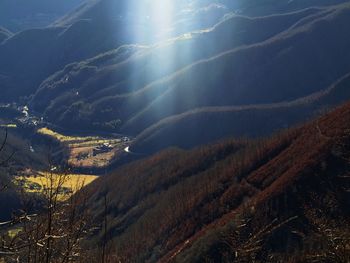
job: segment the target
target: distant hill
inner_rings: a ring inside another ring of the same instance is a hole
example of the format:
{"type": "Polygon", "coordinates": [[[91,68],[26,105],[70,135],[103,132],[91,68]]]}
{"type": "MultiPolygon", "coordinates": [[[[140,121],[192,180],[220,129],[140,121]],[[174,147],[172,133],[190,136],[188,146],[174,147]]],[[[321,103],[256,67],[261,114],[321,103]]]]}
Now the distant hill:
{"type": "MultiPolygon", "coordinates": [[[[148,0],[139,1],[131,0],[127,1],[113,0],[33,0],[29,1],[23,0],[2,0],[0,4],[0,25],[9,29],[13,32],[17,32],[28,29],[35,28],[46,27],[50,25],[68,25],[83,19],[91,19],[99,17],[108,17],[115,20],[121,14],[125,14],[125,8],[135,9],[140,8],[139,16],[129,17],[130,20],[140,19],[147,16],[146,11],[149,4],[148,0]]],[[[252,0],[248,1],[207,0],[203,1],[194,0],[188,1],[181,1],[176,1],[174,8],[178,10],[185,7],[188,11],[188,6],[192,7],[197,19],[191,21],[192,29],[199,25],[210,24],[216,19],[226,12],[232,11],[249,15],[258,16],[293,11],[307,7],[337,4],[346,0],[321,0],[289,1],[285,0],[281,1],[257,1],[252,0]],[[218,13],[216,17],[206,15],[209,10],[205,10],[208,5],[218,13]],[[204,8],[198,12],[203,6],[204,8]]],[[[188,17],[181,17],[181,20],[188,20],[188,17]]]]}
{"type": "MultiPolygon", "coordinates": [[[[153,47],[141,47],[125,46],[92,59],[71,65],[44,81],[33,98],[31,105],[37,110],[45,113],[48,118],[66,127],[75,126],[78,121],[83,129],[106,129],[108,123],[119,123],[113,130],[135,135],[166,118],[193,111],[202,113],[204,108],[215,109],[222,107],[226,113],[228,108],[237,109],[251,105],[261,105],[281,103],[300,99],[328,88],[334,83],[350,72],[349,48],[350,40],[346,25],[350,20],[350,9],[348,4],[326,8],[313,8],[281,15],[253,18],[234,15],[228,16],[210,30],[196,32],[153,47]],[[131,56],[123,56],[129,50],[134,50],[131,56]]],[[[273,115],[275,119],[273,129],[277,129],[289,124],[288,115],[278,114],[278,109],[273,115]]],[[[218,127],[213,125],[207,138],[218,138],[220,133],[226,130],[225,125],[232,127],[229,122],[224,122],[218,127]]],[[[310,107],[299,108],[300,112],[291,117],[292,123],[301,120],[310,107]]],[[[345,93],[340,92],[337,96],[339,102],[348,97],[345,93]]],[[[242,132],[248,130],[249,122],[243,120],[242,132]]],[[[260,114],[269,114],[265,108],[260,114]]],[[[329,104],[336,105],[324,100],[324,106],[329,104]]]]}
{"type": "Polygon", "coordinates": [[[4,41],[5,39],[9,38],[12,34],[11,32],[6,29],[2,27],[0,27],[0,43],[4,41]]]}
{"type": "MultiPolygon", "coordinates": [[[[5,76],[4,81],[0,81],[4,93],[0,100],[7,101],[17,100],[20,96],[28,96],[34,93],[43,80],[70,63],[81,61],[119,47],[125,44],[150,44],[160,39],[155,34],[156,28],[150,26],[150,22],[139,21],[138,14],[141,10],[135,9],[131,10],[131,18],[126,20],[119,17],[125,10],[126,1],[104,0],[102,1],[90,1],[71,14],[61,20],[50,27],[38,29],[29,29],[16,34],[0,45],[0,73],[5,76]],[[80,13],[80,9],[85,11],[80,13]],[[112,12],[114,10],[119,12],[112,12]]],[[[202,12],[196,13],[187,13],[175,21],[181,21],[183,30],[181,32],[186,32],[192,28],[200,28],[215,24],[223,16],[224,12],[217,12],[211,8],[202,12]],[[214,14],[209,16],[213,19],[195,26],[193,21],[201,21],[209,12],[214,14]]],[[[169,34],[173,36],[180,33],[176,31],[169,34]]],[[[162,39],[169,36],[161,36],[162,39]]]]}
{"type": "MultiPolygon", "coordinates": [[[[43,80],[69,63],[80,61],[126,44],[150,44],[156,41],[197,30],[208,28],[221,20],[225,14],[234,12],[244,14],[246,13],[236,10],[250,3],[246,1],[238,1],[239,5],[235,7],[229,5],[230,1],[226,2],[214,1],[177,1],[166,16],[170,18],[167,23],[157,20],[161,13],[153,3],[148,0],[138,1],[96,0],[80,1],[34,0],[30,2],[21,0],[12,1],[4,0],[0,9],[0,24],[13,31],[18,31],[1,22],[1,18],[5,20],[12,16],[20,17],[25,20],[27,16],[37,15],[50,18],[51,28],[31,30],[19,34],[0,46],[0,55],[2,59],[0,70],[5,80],[0,79],[0,84],[5,91],[1,100],[10,101],[33,94],[43,80]],[[51,17],[55,17],[55,22],[51,19],[51,17]],[[56,13],[62,18],[57,18],[56,13]]],[[[284,0],[279,12],[285,12],[311,6],[314,1],[306,1],[302,4],[293,7],[284,0]]],[[[265,2],[261,6],[268,6],[264,12],[256,12],[258,16],[276,13],[269,3],[265,2]]],[[[28,29],[48,26],[47,22],[27,25],[28,29]]],[[[334,4],[340,1],[329,0],[318,3],[320,6],[334,4]]]]}
{"type": "Polygon", "coordinates": [[[299,10],[307,7],[314,6],[325,6],[334,5],[342,3],[347,1],[339,0],[291,0],[293,1],[287,0],[276,1],[272,0],[263,0],[259,1],[253,0],[240,0],[236,1],[224,0],[217,0],[226,6],[231,9],[239,13],[243,13],[250,16],[258,16],[270,14],[274,14],[293,11],[299,10]]]}
{"type": "Polygon", "coordinates": [[[32,28],[45,27],[49,25],[57,19],[64,15],[78,6],[83,0],[13,0],[1,0],[0,5],[0,26],[4,26],[14,32],[22,31],[23,30],[32,28]]]}
{"type": "Polygon", "coordinates": [[[119,1],[113,0],[92,0],[86,2],[78,8],[55,22],[53,25],[58,26],[64,26],[71,25],[81,20],[89,20],[98,22],[102,24],[110,26],[114,33],[127,39],[129,43],[141,44],[154,43],[155,41],[211,26],[216,23],[222,18],[224,14],[231,11],[224,6],[216,4],[213,2],[204,3],[193,1],[180,0],[175,2],[170,1],[166,1],[167,5],[163,5],[162,1],[156,2],[149,0],[123,0],[119,1]]]}
{"type": "MultiPolygon", "coordinates": [[[[120,52],[130,49],[134,49],[134,47],[124,47],[113,52],[109,52],[96,58],[68,67],[60,72],[58,72],[47,80],[43,82],[37,93],[34,97],[34,106],[39,110],[44,110],[48,105],[48,103],[55,104],[55,97],[58,100],[56,91],[61,92],[69,90],[70,82],[63,83],[59,80],[66,75],[69,77],[71,67],[75,75],[80,73],[84,74],[84,70],[79,70],[87,67],[96,68],[96,72],[91,74],[86,78],[81,77],[80,85],[80,90],[82,97],[85,94],[84,89],[88,89],[89,96],[93,96],[95,104],[105,101],[104,96],[111,101],[113,95],[119,94],[123,94],[140,89],[155,81],[173,73],[190,64],[236,47],[247,45],[263,41],[281,32],[303,18],[318,12],[323,13],[323,10],[315,9],[311,9],[295,13],[254,19],[238,16],[230,16],[218,24],[208,32],[203,32],[190,34],[188,38],[178,38],[159,46],[155,47],[143,48],[130,59],[120,60],[120,52]],[[155,69],[149,64],[150,60],[155,65],[155,69]],[[183,55],[175,58],[173,54],[183,54],[183,55]],[[217,43],[217,38],[221,38],[221,42],[217,43]],[[158,71],[157,66],[161,64],[162,66],[158,71]],[[84,88],[85,83],[89,83],[88,87],[84,88]],[[137,71],[131,71],[131,69],[137,69],[137,71]],[[65,88],[61,87],[63,84],[65,88]]],[[[63,105],[52,105],[57,113],[63,105]]],[[[116,117],[112,112],[110,116],[116,117]]]]}
{"type": "MultiPolygon", "coordinates": [[[[264,11],[255,12],[264,16],[250,17],[240,14],[241,10],[252,10],[248,2],[238,2],[248,8],[233,7],[226,2],[194,2],[194,8],[184,11],[188,1],[179,2],[173,12],[172,28],[159,43],[152,28],[158,24],[148,21],[147,2],[96,0],[85,3],[47,28],[26,30],[8,38],[0,44],[0,82],[3,101],[30,100],[30,106],[45,115],[48,120],[67,128],[76,127],[77,122],[82,129],[120,132],[135,136],[165,119],[191,112],[201,112],[205,109],[221,108],[273,104],[297,100],[326,89],[350,71],[348,43],[350,42],[346,26],[350,18],[349,4],[325,7],[338,1],[319,1],[320,6],[296,11],[272,15],[276,11],[266,1],[255,8],[265,7],[264,11]],[[138,34],[139,39],[135,38],[134,30],[148,34],[138,34]],[[151,31],[144,30],[146,25],[151,31]],[[203,17],[213,18],[208,20],[203,17]]],[[[281,1],[279,13],[314,5],[314,1],[296,2],[281,1]]],[[[217,139],[222,132],[213,129],[207,137],[217,139]]],[[[277,129],[289,124],[288,120],[275,123],[273,127],[277,129]]],[[[159,143],[167,147],[174,140],[159,143]]],[[[152,139],[163,138],[158,131],[152,139]]],[[[196,145],[182,141],[179,146],[196,145]]],[[[300,120],[297,113],[293,118],[293,123],[300,120]]],[[[210,140],[199,137],[197,142],[210,140]]],[[[282,114],[275,118],[288,118],[282,114]]]]}
{"type": "Polygon", "coordinates": [[[162,149],[175,145],[182,148],[188,148],[222,139],[223,138],[233,136],[239,137],[243,136],[254,137],[266,136],[282,129],[290,127],[298,123],[307,121],[317,116],[326,112],[350,99],[350,74],[347,74],[327,89],[294,101],[263,105],[234,106],[230,107],[214,107],[202,108],[187,112],[182,114],[169,117],[148,128],[137,136],[130,148],[133,152],[144,153],[156,152],[162,149]]]}
{"type": "Polygon", "coordinates": [[[98,31],[98,25],[93,26],[89,21],[81,21],[69,27],[55,27],[43,29],[33,29],[24,31],[15,35],[3,42],[0,46],[0,54],[1,58],[0,65],[0,71],[6,78],[7,82],[1,82],[2,86],[3,94],[2,100],[9,101],[16,100],[21,96],[27,96],[33,93],[42,81],[44,79],[67,64],[94,56],[118,45],[113,43],[113,36],[101,44],[101,40],[105,35],[104,31],[98,31]],[[91,34],[91,30],[96,31],[96,34],[91,34]],[[21,63],[17,63],[20,59],[21,63]]]}
{"type": "MultiPolygon", "coordinates": [[[[350,7],[346,6],[324,14],[320,17],[316,17],[305,24],[301,23],[290,29],[264,42],[231,50],[205,60],[199,61],[175,73],[168,78],[155,82],[135,93],[129,94],[123,99],[116,98],[114,102],[127,105],[125,111],[119,107],[118,111],[130,116],[125,122],[123,130],[136,133],[163,118],[199,107],[259,104],[274,103],[296,99],[324,89],[350,71],[350,53],[348,47],[350,40],[345,24],[350,20],[350,7]],[[135,109],[127,106],[137,105],[135,109]]],[[[102,101],[107,104],[113,103],[113,98],[102,101]]]]}
{"type": "MultiPolygon", "coordinates": [[[[231,140],[202,147],[189,151],[170,149],[140,161],[129,164],[106,176],[100,178],[86,188],[90,196],[88,206],[94,213],[94,221],[99,223],[104,221],[104,213],[108,213],[107,237],[113,240],[113,249],[109,252],[122,261],[126,259],[141,262],[202,262],[206,260],[210,262],[252,262],[253,259],[258,262],[283,262],[291,258],[298,262],[310,262],[315,258],[330,262],[333,257],[349,259],[349,250],[346,246],[350,233],[348,224],[349,212],[350,166],[349,162],[350,150],[348,142],[350,138],[350,103],[334,111],[301,127],[289,130],[267,139],[254,141],[244,140],[231,140]],[[108,201],[105,209],[104,200],[108,201]]],[[[99,241],[104,237],[102,231],[95,236],[99,241]]]]}

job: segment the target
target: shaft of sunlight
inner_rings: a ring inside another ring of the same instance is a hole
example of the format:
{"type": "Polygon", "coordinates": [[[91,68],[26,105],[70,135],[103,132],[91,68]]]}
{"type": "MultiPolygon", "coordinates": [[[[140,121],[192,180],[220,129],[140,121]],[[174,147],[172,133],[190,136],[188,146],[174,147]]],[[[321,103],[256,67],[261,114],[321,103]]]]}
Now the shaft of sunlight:
{"type": "Polygon", "coordinates": [[[172,20],[172,16],[174,11],[174,1],[170,0],[152,0],[150,7],[150,18],[153,25],[154,25],[155,31],[161,32],[171,27],[172,20]]]}

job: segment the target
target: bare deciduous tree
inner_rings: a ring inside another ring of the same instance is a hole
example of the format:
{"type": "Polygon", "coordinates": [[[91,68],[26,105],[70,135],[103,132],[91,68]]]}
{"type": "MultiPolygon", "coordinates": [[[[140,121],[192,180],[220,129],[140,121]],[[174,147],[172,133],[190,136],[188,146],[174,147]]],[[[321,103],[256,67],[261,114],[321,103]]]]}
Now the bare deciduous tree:
{"type": "Polygon", "coordinates": [[[86,202],[87,198],[83,190],[84,182],[75,187],[79,191],[75,194],[71,191],[67,191],[63,185],[71,178],[67,172],[58,174],[54,174],[50,168],[49,172],[45,173],[43,186],[40,194],[42,205],[39,214],[30,214],[30,210],[26,204],[22,211],[21,215],[8,222],[4,222],[2,226],[15,227],[19,229],[17,234],[12,236],[8,235],[3,235],[0,240],[0,253],[6,262],[48,263],[53,262],[67,263],[70,262],[81,262],[82,254],[81,242],[83,237],[88,233],[89,229],[88,214],[86,208],[86,202]]]}

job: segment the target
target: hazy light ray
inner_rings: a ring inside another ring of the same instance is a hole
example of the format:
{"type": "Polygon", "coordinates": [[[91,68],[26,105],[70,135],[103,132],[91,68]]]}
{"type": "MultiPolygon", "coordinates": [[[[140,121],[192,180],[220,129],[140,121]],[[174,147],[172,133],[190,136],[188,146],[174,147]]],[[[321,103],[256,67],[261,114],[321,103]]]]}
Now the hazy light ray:
{"type": "MultiPolygon", "coordinates": [[[[142,57],[137,58],[131,69],[130,90],[139,90],[152,83],[152,89],[150,89],[142,95],[144,101],[154,104],[152,101],[157,100],[158,97],[167,92],[169,85],[155,84],[157,81],[169,76],[187,64],[191,60],[193,49],[190,33],[186,34],[192,30],[187,25],[186,20],[187,14],[182,11],[190,6],[183,0],[139,0],[137,6],[133,1],[129,2],[128,10],[137,14],[141,26],[136,28],[132,32],[136,39],[143,39],[144,42],[140,42],[137,44],[145,44],[149,45],[149,51],[142,57]],[[177,23],[182,20],[186,21],[183,23],[177,23]]],[[[149,114],[158,119],[165,111],[173,112],[176,108],[176,106],[181,98],[174,96],[166,107],[159,105],[154,107],[149,114]]],[[[136,104],[139,100],[131,100],[130,102],[136,108],[136,104]]],[[[191,98],[186,98],[191,101],[193,94],[190,94],[191,98]]]]}
{"type": "Polygon", "coordinates": [[[174,1],[172,0],[151,0],[152,4],[151,3],[150,15],[151,23],[153,24],[154,30],[158,36],[162,36],[162,35],[166,34],[167,31],[171,29],[171,26],[173,21],[174,5],[174,1]]]}

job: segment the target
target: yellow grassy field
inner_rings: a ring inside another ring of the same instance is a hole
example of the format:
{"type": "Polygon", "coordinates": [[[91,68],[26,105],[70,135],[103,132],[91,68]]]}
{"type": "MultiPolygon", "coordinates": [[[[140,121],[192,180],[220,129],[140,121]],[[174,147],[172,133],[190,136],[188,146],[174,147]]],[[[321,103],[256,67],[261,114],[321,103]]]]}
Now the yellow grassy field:
{"type": "Polygon", "coordinates": [[[49,136],[54,138],[61,142],[70,143],[77,142],[81,141],[82,142],[86,141],[99,140],[99,137],[93,136],[81,137],[71,136],[67,136],[56,132],[52,130],[45,127],[46,128],[41,128],[36,131],[40,134],[49,136]]]}
{"type": "Polygon", "coordinates": [[[67,136],[54,131],[48,128],[40,128],[37,132],[43,135],[49,136],[57,140],[61,143],[65,145],[69,151],[68,164],[74,167],[88,167],[86,168],[98,167],[99,168],[108,166],[117,154],[121,152],[125,147],[125,142],[120,138],[106,138],[94,136],[79,137],[71,136],[67,136]],[[109,145],[110,149],[104,150],[97,153],[93,152],[100,147],[102,147],[105,145],[109,145]]]}
{"type": "Polygon", "coordinates": [[[121,139],[94,139],[92,140],[88,140],[80,141],[72,143],[69,143],[69,145],[71,148],[88,147],[92,147],[106,143],[110,144],[114,146],[118,144],[119,143],[121,143],[121,139]]]}
{"type": "Polygon", "coordinates": [[[7,234],[8,234],[10,238],[14,238],[19,233],[23,230],[22,229],[21,227],[14,227],[8,231],[7,234]]]}
{"type": "Polygon", "coordinates": [[[3,128],[17,128],[17,124],[1,124],[0,127],[3,128]]]}
{"type": "Polygon", "coordinates": [[[39,172],[35,175],[31,176],[17,176],[15,179],[16,182],[24,188],[26,192],[39,193],[43,192],[45,189],[52,188],[57,188],[59,185],[61,189],[59,193],[61,199],[69,198],[69,194],[74,193],[82,187],[87,185],[94,181],[98,176],[81,174],[69,174],[62,176],[61,174],[51,173],[39,172]]]}
{"type": "Polygon", "coordinates": [[[93,151],[96,146],[96,145],[91,146],[73,147],[70,150],[70,154],[68,162],[71,166],[76,167],[100,167],[98,168],[104,167],[109,165],[111,161],[114,157],[122,148],[123,143],[118,145],[114,144],[110,144],[114,147],[108,151],[94,155],[93,151]],[[85,154],[89,157],[86,158],[80,158],[80,156],[85,154]]]}
{"type": "Polygon", "coordinates": [[[47,128],[40,128],[37,132],[44,135],[49,136],[57,140],[65,145],[69,151],[68,164],[74,167],[99,167],[99,168],[108,166],[115,156],[121,152],[126,147],[126,143],[120,138],[106,138],[94,136],[79,137],[71,136],[67,136],[54,131],[47,128]],[[109,145],[110,149],[100,151],[96,153],[95,150],[105,145],[109,145]]]}

